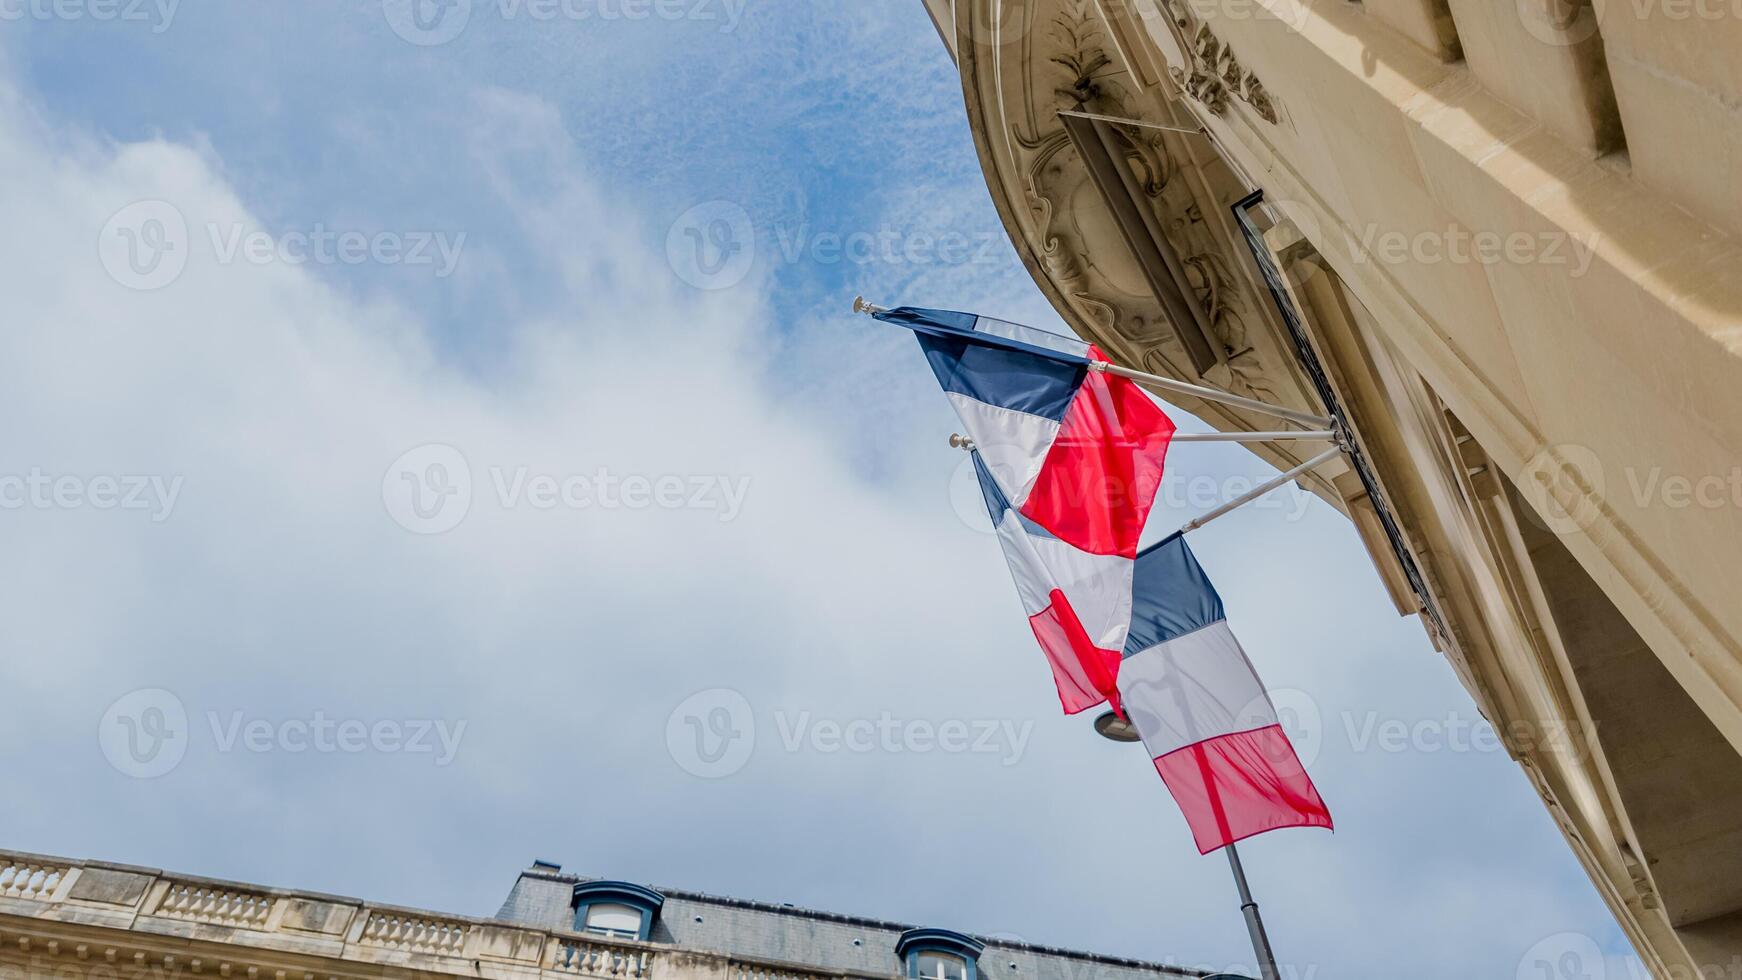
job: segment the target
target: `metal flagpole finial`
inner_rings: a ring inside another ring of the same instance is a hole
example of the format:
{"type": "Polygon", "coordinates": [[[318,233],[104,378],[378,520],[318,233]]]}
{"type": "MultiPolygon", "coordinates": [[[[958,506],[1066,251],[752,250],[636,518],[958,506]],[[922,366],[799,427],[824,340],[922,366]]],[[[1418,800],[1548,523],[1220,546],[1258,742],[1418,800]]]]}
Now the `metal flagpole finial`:
{"type": "Polygon", "coordinates": [[[861,296],[856,296],[853,305],[853,311],[856,313],[862,313],[868,315],[873,315],[877,313],[886,312],[888,308],[876,305],[868,302],[861,296]]]}
{"type": "Polygon", "coordinates": [[[953,448],[957,448],[966,451],[970,451],[975,448],[975,444],[973,440],[958,433],[953,433],[949,438],[949,445],[953,448]]]}

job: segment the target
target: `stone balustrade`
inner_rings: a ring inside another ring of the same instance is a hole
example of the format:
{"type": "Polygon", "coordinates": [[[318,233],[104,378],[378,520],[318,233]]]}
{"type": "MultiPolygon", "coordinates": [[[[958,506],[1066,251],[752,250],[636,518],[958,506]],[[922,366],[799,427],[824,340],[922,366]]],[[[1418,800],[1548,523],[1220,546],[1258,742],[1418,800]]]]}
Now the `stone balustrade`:
{"type": "Polygon", "coordinates": [[[733,959],[730,964],[729,980],[830,980],[829,975],[780,965],[733,959]]]}
{"type": "Polygon", "coordinates": [[[545,931],[505,922],[378,905],[354,899],[176,875],[150,869],[0,851],[0,980],[36,980],[176,980],[183,972],[226,980],[419,980],[411,973],[459,976],[482,980],[870,980],[823,973],[799,964],[744,959],[694,949],[588,934],[545,931]]]}
{"type": "Polygon", "coordinates": [[[255,929],[264,928],[270,916],[273,900],[270,896],[255,892],[190,882],[172,881],[152,910],[155,915],[192,921],[255,929]]]}
{"type": "Polygon", "coordinates": [[[650,952],[645,949],[627,948],[619,944],[604,940],[559,938],[552,948],[551,968],[566,973],[594,977],[643,979],[650,975],[650,952]]]}
{"type": "Polygon", "coordinates": [[[363,944],[437,955],[461,955],[469,929],[464,922],[418,915],[409,915],[371,909],[366,915],[364,928],[359,938],[363,944]]]}
{"type": "Polygon", "coordinates": [[[0,857],[0,897],[28,899],[46,899],[62,881],[69,869],[66,865],[28,857],[7,855],[0,857]]]}

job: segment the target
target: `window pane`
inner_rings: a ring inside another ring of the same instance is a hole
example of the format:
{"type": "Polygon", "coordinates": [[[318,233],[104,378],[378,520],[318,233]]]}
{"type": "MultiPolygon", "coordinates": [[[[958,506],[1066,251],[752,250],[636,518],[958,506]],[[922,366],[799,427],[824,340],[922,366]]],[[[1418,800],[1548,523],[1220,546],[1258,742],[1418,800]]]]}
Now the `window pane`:
{"type": "Polygon", "coordinates": [[[585,924],[586,930],[609,935],[618,935],[632,938],[639,936],[641,924],[641,910],[625,905],[604,903],[590,905],[587,910],[585,924]]]}
{"type": "Polygon", "coordinates": [[[960,958],[940,953],[919,953],[917,960],[918,975],[921,980],[965,980],[966,976],[965,963],[960,958]]]}

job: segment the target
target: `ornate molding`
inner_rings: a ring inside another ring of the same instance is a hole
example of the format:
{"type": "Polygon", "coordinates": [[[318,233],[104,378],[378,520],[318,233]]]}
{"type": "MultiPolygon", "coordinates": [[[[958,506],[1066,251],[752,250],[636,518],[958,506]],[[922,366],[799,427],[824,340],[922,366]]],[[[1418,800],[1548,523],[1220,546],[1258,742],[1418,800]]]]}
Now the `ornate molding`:
{"type": "MultiPolygon", "coordinates": [[[[1226,210],[1248,190],[1217,156],[1206,156],[1186,137],[1146,127],[1111,125],[1112,151],[1130,175],[1134,203],[1157,218],[1155,230],[1178,261],[1168,268],[1201,315],[1217,361],[1199,374],[1150,279],[1155,270],[1141,264],[1057,113],[1062,110],[1081,110],[1112,117],[1176,122],[1158,69],[1147,86],[1127,61],[1133,53],[1117,46],[1115,5],[1097,0],[957,0],[955,19],[967,109],[992,197],[1032,275],[1073,328],[1118,360],[1161,374],[1307,410],[1316,407],[1272,321],[1268,296],[1259,290],[1249,258],[1226,210]]],[[[1247,428],[1251,423],[1212,405],[1187,405],[1221,428],[1247,428]]],[[[1263,448],[1257,451],[1277,465],[1290,465],[1298,459],[1263,448]]],[[[1119,36],[1153,44],[1146,32],[1134,28],[1119,36]]]]}

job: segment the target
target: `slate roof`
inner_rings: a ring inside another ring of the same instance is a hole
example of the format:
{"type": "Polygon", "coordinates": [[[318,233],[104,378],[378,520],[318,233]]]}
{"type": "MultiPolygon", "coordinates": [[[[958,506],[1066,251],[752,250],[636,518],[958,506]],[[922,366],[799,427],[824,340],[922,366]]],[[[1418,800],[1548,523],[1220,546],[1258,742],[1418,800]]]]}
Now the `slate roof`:
{"type": "MultiPolygon", "coordinates": [[[[666,900],[651,935],[651,941],[724,954],[810,966],[826,972],[884,978],[900,976],[905,972],[894,951],[898,936],[915,925],[653,886],[666,900]]],[[[979,980],[1169,980],[1200,977],[1200,973],[1164,964],[1092,954],[986,936],[973,937],[987,945],[978,962],[979,980]]],[[[573,914],[570,903],[573,885],[590,879],[538,865],[521,873],[496,918],[545,929],[572,930],[573,914]]]]}

